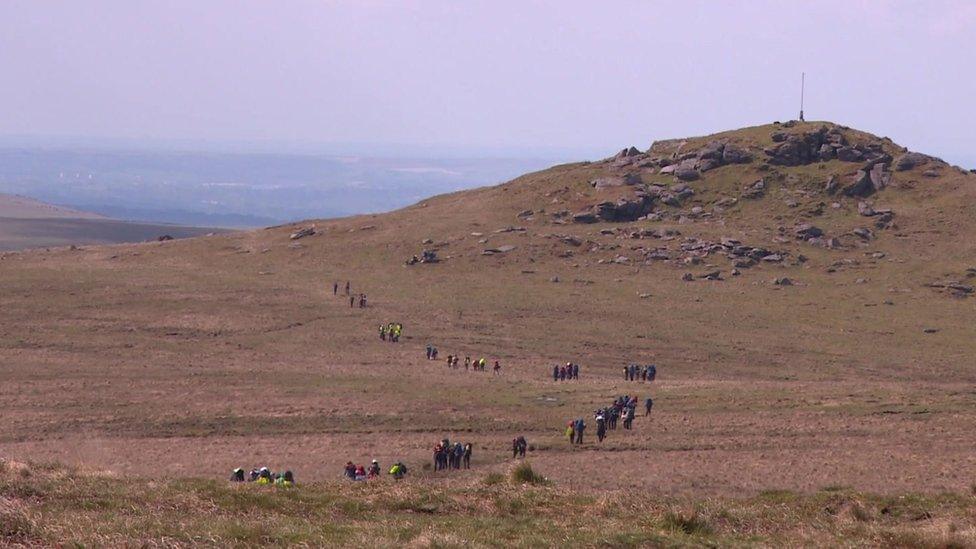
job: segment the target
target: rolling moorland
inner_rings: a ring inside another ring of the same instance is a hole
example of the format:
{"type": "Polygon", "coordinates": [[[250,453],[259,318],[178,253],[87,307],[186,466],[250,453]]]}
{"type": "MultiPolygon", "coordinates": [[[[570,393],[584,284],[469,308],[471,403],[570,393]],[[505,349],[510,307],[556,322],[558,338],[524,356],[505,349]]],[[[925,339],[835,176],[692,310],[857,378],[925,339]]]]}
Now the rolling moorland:
{"type": "Polygon", "coordinates": [[[976,544],[976,370],[973,366],[976,268],[976,175],[873,135],[830,123],[792,121],[631,148],[603,161],[558,166],[496,186],[434,197],[399,211],[164,242],[0,254],[0,457],[0,513],[5,543],[184,544],[575,545],[813,545],[966,547],[976,544]],[[596,443],[591,413],[622,393],[655,398],[652,415],[596,443]],[[412,470],[404,482],[347,483],[340,479],[343,463],[403,460],[412,470]],[[430,448],[443,437],[475,444],[472,470],[446,473],[430,471],[430,448]],[[293,469],[300,485],[288,490],[225,483],[232,467],[293,469]],[[451,369],[423,357],[427,342],[448,353],[501,361],[502,374],[451,369]],[[632,362],[657,364],[656,382],[625,382],[621,367],[632,362]],[[584,446],[570,446],[562,433],[568,420],[579,416],[591,423],[584,446]],[[529,439],[531,472],[511,462],[510,440],[519,433],[529,439]],[[552,382],[552,365],[571,361],[582,364],[580,381],[552,382]],[[398,345],[379,341],[377,325],[402,321],[405,335],[398,345]],[[368,294],[368,308],[350,307],[342,285],[368,294]],[[437,253],[438,262],[408,264],[425,249],[437,253]]]}

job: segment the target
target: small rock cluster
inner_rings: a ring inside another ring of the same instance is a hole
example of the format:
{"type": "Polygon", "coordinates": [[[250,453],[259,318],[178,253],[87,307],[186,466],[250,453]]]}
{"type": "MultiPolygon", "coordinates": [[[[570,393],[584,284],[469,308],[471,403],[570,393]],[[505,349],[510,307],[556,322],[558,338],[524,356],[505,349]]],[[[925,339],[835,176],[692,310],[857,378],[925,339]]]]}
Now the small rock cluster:
{"type": "Polygon", "coordinates": [[[638,189],[633,198],[621,198],[614,202],[604,201],[573,215],[572,219],[574,223],[595,223],[599,221],[614,222],[634,221],[650,213],[653,209],[654,197],[642,189],[638,189]]]}
{"type": "Polygon", "coordinates": [[[958,297],[963,298],[973,294],[976,289],[971,285],[963,284],[958,281],[942,281],[927,284],[928,287],[940,290],[954,297],[958,297]]]}
{"type": "Polygon", "coordinates": [[[678,179],[684,181],[692,181],[698,179],[700,174],[728,164],[744,164],[752,161],[753,157],[748,151],[736,145],[723,141],[711,141],[698,151],[681,154],[675,153],[674,158],[662,158],[656,159],[656,163],[661,166],[660,174],[671,174],[678,179]]]}

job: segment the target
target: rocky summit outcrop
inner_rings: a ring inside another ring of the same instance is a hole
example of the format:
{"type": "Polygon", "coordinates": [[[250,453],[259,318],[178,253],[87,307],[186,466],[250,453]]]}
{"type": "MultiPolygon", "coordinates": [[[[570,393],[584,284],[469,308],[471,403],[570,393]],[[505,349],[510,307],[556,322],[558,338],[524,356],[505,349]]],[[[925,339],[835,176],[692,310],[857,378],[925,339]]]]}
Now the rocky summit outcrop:
{"type": "MultiPolygon", "coordinates": [[[[875,161],[885,159],[886,155],[881,142],[860,143],[850,144],[842,128],[822,126],[813,131],[798,133],[775,132],[770,136],[774,144],[763,150],[771,165],[796,166],[836,159],[847,162],[875,161]]],[[[890,162],[890,155],[885,161],[890,162]]]]}

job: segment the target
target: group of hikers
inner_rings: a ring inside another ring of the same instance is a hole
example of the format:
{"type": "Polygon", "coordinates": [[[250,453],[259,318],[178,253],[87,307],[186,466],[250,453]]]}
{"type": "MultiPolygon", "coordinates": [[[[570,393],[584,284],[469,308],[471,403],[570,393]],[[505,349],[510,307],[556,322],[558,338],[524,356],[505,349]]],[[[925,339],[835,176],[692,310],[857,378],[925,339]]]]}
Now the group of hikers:
{"type": "Polygon", "coordinates": [[[579,379],[579,365],[568,361],[565,366],[554,365],[552,373],[554,381],[577,380],[579,379]]]}
{"type": "Polygon", "coordinates": [[[656,365],[651,365],[643,366],[635,364],[632,364],[624,367],[624,379],[628,381],[654,381],[656,374],[656,365]]]}
{"type": "Polygon", "coordinates": [[[426,354],[427,360],[436,360],[438,355],[438,349],[429,343],[426,346],[426,354]]]}
{"type": "MultiPolygon", "coordinates": [[[[354,308],[358,300],[359,308],[367,308],[367,297],[365,293],[353,294],[351,292],[350,282],[346,280],[345,285],[344,294],[349,297],[350,308],[354,308]]],[[[339,282],[336,280],[333,284],[333,295],[338,297],[339,287],[339,282]]]]}
{"type": "MultiPolygon", "coordinates": [[[[594,412],[594,417],[597,424],[597,437],[601,443],[605,437],[607,429],[615,430],[619,419],[623,419],[623,425],[624,429],[630,430],[636,415],[636,410],[638,399],[636,396],[620,396],[610,406],[599,409],[594,412]]],[[[645,417],[650,414],[653,403],[653,399],[649,397],[644,401],[645,413],[645,417]]]]}
{"type": "MultiPolygon", "coordinates": [[[[464,368],[466,371],[470,369],[474,371],[487,371],[488,362],[484,357],[472,361],[471,356],[466,356],[464,360],[464,368]]],[[[454,369],[460,369],[460,357],[456,355],[448,355],[447,360],[447,367],[454,369]]],[[[492,370],[494,374],[500,374],[501,368],[500,362],[495,360],[492,366],[492,370]]],[[[436,359],[436,352],[433,358],[436,359]]]]}
{"type": "MultiPolygon", "coordinates": [[[[351,461],[347,462],[344,469],[344,476],[348,479],[354,481],[363,481],[378,478],[381,474],[382,469],[377,459],[373,459],[368,469],[361,465],[356,465],[351,461]]],[[[388,472],[395,480],[400,480],[407,474],[407,468],[402,462],[397,461],[388,472]]]]}
{"type": "Polygon", "coordinates": [[[449,439],[445,438],[436,444],[433,451],[434,467],[435,471],[447,469],[469,469],[472,455],[473,447],[471,443],[463,444],[460,442],[451,443],[449,439]]]}
{"type": "MultiPolygon", "coordinates": [[[[598,409],[594,413],[598,441],[602,443],[606,436],[608,430],[616,430],[618,421],[622,419],[624,429],[630,430],[636,415],[638,400],[637,396],[620,396],[609,406],[598,409]]],[[[570,444],[583,445],[583,435],[587,425],[583,418],[578,418],[568,422],[565,432],[570,444]]],[[[644,401],[645,416],[649,416],[653,405],[653,399],[649,397],[644,401]]]]}
{"type": "Polygon", "coordinates": [[[381,324],[379,327],[379,336],[381,340],[393,343],[398,343],[402,333],[403,329],[402,323],[394,323],[392,322],[388,324],[381,324]]]}
{"type": "Polygon", "coordinates": [[[259,485],[294,486],[294,478],[293,473],[289,470],[282,472],[274,473],[267,467],[256,468],[251,470],[249,474],[245,475],[244,469],[238,467],[233,470],[230,479],[233,482],[254,482],[259,485]]]}

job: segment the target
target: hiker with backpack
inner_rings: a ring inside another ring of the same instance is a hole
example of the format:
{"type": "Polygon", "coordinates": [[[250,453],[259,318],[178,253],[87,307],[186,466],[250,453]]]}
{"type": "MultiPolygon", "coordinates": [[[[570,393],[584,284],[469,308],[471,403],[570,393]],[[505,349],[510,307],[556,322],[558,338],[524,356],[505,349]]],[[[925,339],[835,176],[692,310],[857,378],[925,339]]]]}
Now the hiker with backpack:
{"type": "Polygon", "coordinates": [[[408,471],[407,467],[403,463],[399,461],[393,465],[389,471],[389,475],[390,473],[397,482],[404,478],[408,471]]]}
{"type": "Polygon", "coordinates": [[[454,469],[461,469],[461,464],[465,451],[464,447],[461,442],[456,442],[453,451],[453,461],[454,469]]]}
{"type": "Polygon", "coordinates": [[[602,410],[597,413],[595,418],[597,427],[597,435],[598,441],[602,443],[606,435],[606,419],[603,410],[602,410]]]}
{"type": "Polygon", "coordinates": [[[464,469],[470,469],[470,465],[473,449],[472,443],[468,443],[464,445],[463,452],[463,463],[464,469]]]}
{"type": "Polygon", "coordinates": [[[576,444],[581,445],[583,444],[583,435],[586,425],[583,419],[579,418],[576,422],[574,428],[576,435],[576,444]]]}

